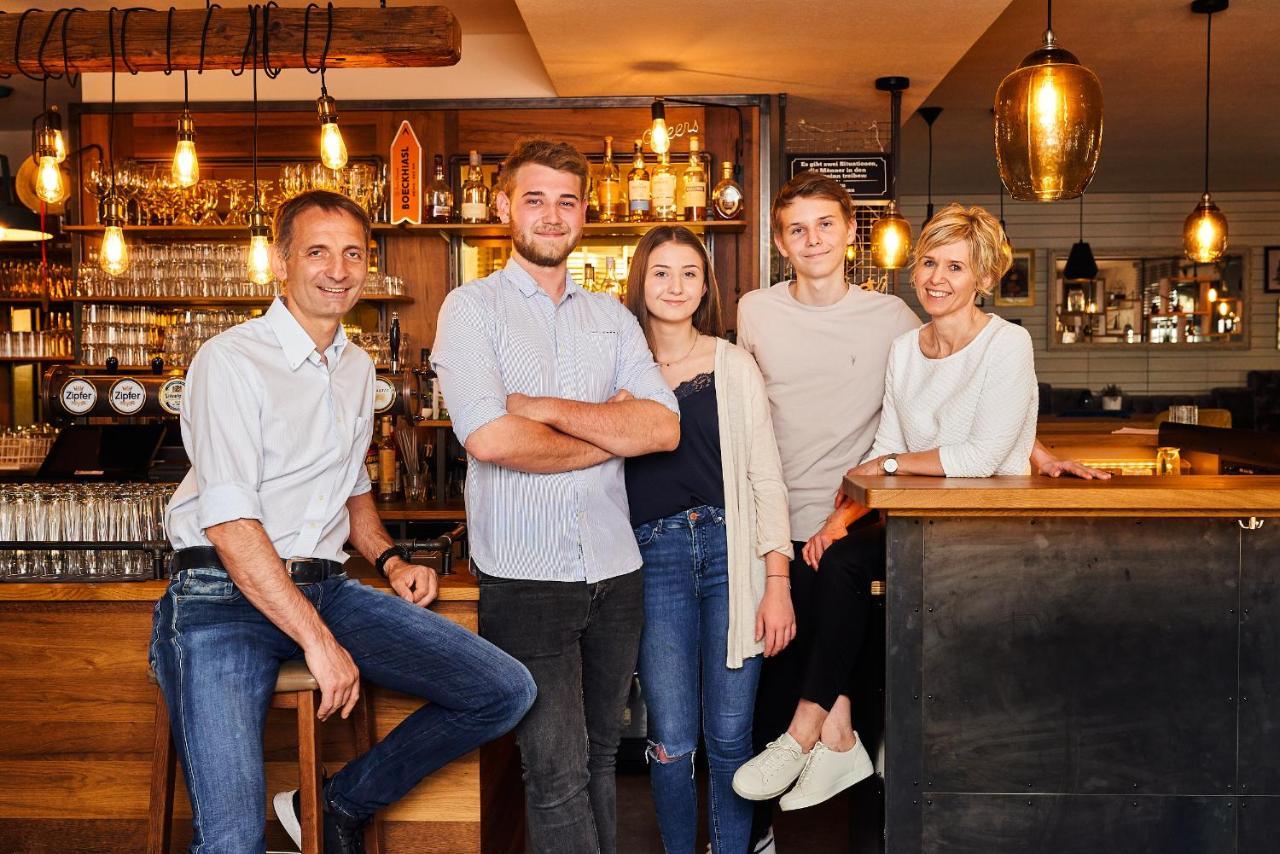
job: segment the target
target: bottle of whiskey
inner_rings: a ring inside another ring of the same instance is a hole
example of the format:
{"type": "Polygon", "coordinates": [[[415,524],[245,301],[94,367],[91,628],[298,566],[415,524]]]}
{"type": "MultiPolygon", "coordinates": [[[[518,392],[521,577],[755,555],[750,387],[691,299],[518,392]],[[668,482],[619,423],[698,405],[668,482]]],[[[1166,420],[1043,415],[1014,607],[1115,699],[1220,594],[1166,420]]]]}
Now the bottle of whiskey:
{"type": "Polygon", "coordinates": [[[733,220],[740,219],[743,214],[744,193],[742,187],[733,179],[734,165],[729,160],[721,163],[722,177],[715,187],[713,193],[712,206],[715,217],[722,220],[733,220]]]}
{"type": "Polygon", "coordinates": [[[378,444],[378,499],[385,501],[391,501],[396,498],[398,469],[398,454],[395,441],[392,420],[390,416],[383,416],[381,424],[381,438],[378,444]]]}
{"type": "Polygon", "coordinates": [[[628,172],[629,219],[633,222],[642,222],[650,219],[651,209],[651,181],[649,173],[645,167],[641,140],[637,139],[634,144],[633,168],[628,172]]]}
{"type": "Polygon", "coordinates": [[[706,219],[707,207],[707,174],[703,167],[698,137],[692,134],[689,142],[690,146],[689,163],[681,175],[681,208],[684,221],[697,221],[706,219]]]}
{"type": "Polygon", "coordinates": [[[480,155],[476,150],[471,150],[469,156],[469,165],[466,179],[462,187],[461,222],[469,224],[482,224],[488,222],[489,194],[484,181],[480,155]]]}
{"type": "Polygon", "coordinates": [[[600,222],[600,208],[598,192],[598,182],[597,178],[593,176],[589,176],[588,185],[588,193],[586,210],[585,215],[586,222],[600,222]]]}
{"type": "Polygon", "coordinates": [[[677,177],[674,170],[670,164],[668,152],[663,152],[659,158],[659,162],[653,171],[651,180],[652,206],[653,219],[660,221],[675,221],[677,217],[677,201],[676,197],[677,183],[677,177]]]}
{"type": "Polygon", "coordinates": [[[503,165],[500,163],[494,173],[492,183],[489,192],[489,206],[488,215],[490,223],[497,223],[501,222],[497,201],[500,188],[503,165]]]}
{"type": "Polygon", "coordinates": [[[428,220],[433,223],[448,223],[452,221],[453,213],[453,195],[449,184],[445,177],[443,155],[437,154],[434,159],[434,177],[428,188],[427,206],[428,210],[428,220]]]}
{"type": "Polygon", "coordinates": [[[627,220],[627,207],[620,174],[613,159],[613,136],[605,136],[605,158],[599,178],[596,183],[599,211],[599,221],[609,223],[627,220]]]}

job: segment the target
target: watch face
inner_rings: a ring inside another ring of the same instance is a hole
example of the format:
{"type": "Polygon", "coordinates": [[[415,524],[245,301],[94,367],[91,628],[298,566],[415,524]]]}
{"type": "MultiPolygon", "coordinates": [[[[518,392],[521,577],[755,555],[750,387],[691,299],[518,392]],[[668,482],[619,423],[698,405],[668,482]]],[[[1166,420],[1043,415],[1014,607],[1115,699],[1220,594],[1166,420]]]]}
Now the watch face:
{"type": "Polygon", "coordinates": [[[894,474],[898,469],[898,462],[896,458],[890,457],[884,461],[883,466],[884,471],[888,474],[894,474]]]}

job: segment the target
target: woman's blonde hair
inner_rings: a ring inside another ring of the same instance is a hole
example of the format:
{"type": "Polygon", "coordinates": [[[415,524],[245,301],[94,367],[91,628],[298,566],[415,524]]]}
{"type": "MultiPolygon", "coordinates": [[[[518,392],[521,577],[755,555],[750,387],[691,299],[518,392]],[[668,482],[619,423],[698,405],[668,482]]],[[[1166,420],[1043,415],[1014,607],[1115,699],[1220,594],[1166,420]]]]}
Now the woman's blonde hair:
{"type": "Polygon", "coordinates": [[[938,247],[965,240],[970,250],[970,264],[982,294],[989,295],[1012,265],[1012,251],[999,221],[979,206],[967,207],[952,202],[936,214],[925,225],[913,254],[913,267],[938,247]]]}
{"type": "Polygon", "coordinates": [[[626,305],[639,321],[642,329],[648,338],[650,328],[649,315],[645,301],[645,281],[650,255],[657,248],[668,243],[674,243],[691,248],[698,254],[703,267],[705,290],[700,302],[691,319],[694,328],[704,335],[719,337],[723,335],[720,294],[710,257],[705,246],[697,236],[686,227],[677,225],[664,225],[655,227],[646,233],[637,244],[628,274],[626,305]]]}

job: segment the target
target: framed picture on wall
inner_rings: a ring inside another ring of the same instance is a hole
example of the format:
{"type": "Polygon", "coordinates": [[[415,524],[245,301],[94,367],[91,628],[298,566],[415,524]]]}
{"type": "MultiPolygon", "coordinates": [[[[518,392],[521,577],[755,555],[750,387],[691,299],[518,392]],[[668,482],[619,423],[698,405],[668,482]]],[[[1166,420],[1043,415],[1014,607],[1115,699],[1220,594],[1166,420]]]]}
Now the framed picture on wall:
{"type": "Polygon", "coordinates": [[[1013,252],[1013,264],[1008,272],[1003,276],[996,289],[995,296],[996,307],[1015,306],[1034,306],[1034,271],[1033,267],[1034,253],[1030,250],[1013,252]]]}
{"type": "Polygon", "coordinates": [[[1264,291],[1270,293],[1280,293],[1280,246],[1270,246],[1265,248],[1264,287],[1264,291]]]}

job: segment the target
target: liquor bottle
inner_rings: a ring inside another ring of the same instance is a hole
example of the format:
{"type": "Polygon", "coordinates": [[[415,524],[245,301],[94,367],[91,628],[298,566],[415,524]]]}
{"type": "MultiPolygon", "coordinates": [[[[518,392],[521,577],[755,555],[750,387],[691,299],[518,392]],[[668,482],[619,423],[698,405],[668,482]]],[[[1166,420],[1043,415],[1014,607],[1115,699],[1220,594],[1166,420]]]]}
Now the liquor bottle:
{"type": "Polygon", "coordinates": [[[381,424],[381,438],[378,444],[378,500],[389,501],[394,500],[396,496],[396,486],[398,470],[398,454],[393,434],[394,433],[391,416],[383,416],[381,424]]]}
{"type": "Polygon", "coordinates": [[[620,174],[613,159],[613,136],[605,136],[605,158],[597,184],[597,192],[600,221],[608,223],[623,221],[627,219],[627,207],[620,174]]]}
{"type": "Polygon", "coordinates": [[[633,222],[642,222],[650,219],[651,209],[651,182],[649,173],[645,167],[644,157],[642,147],[642,141],[637,139],[634,144],[634,153],[633,166],[628,175],[629,219],[633,222]]]}
{"type": "Polygon", "coordinates": [[[427,207],[429,221],[435,223],[448,223],[452,221],[453,213],[453,195],[449,185],[445,178],[443,155],[436,154],[434,160],[434,177],[428,189],[427,207]]]}
{"type": "Polygon", "coordinates": [[[589,177],[588,184],[588,193],[586,211],[585,217],[587,222],[600,222],[600,206],[598,192],[598,181],[593,177],[589,177]]]}
{"type": "Polygon", "coordinates": [[[467,176],[462,188],[461,221],[468,224],[482,224],[488,221],[489,198],[488,189],[484,183],[480,154],[475,150],[471,150],[469,156],[469,164],[467,176]]]}
{"type": "Polygon", "coordinates": [[[611,256],[605,257],[605,270],[604,279],[599,284],[600,292],[612,295],[621,300],[625,298],[625,284],[617,278],[616,269],[616,260],[611,256]]]}
{"type": "Polygon", "coordinates": [[[489,190],[489,206],[488,215],[490,223],[501,223],[501,218],[498,209],[498,194],[501,186],[502,164],[500,163],[494,173],[493,176],[492,184],[489,190]]]}
{"type": "Polygon", "coordinates": [[[712,206],[716,219],[731,220],[740,219],[743,214],[744,193],[742,188],[733,178],[734,167],[732,162],[726,161],[721,163],[722,177],[713,190],[712,206]]]}
{"type": "Polygon", "coordinates": [[[681,200],[680,205],[685,221],[697,221],[706,219],[707,207],[707,175],[703,166],[698,137],[693,134],[690,138],[689,164],[681,174],[681,200]]]}
{"type": "Polygon", "coordinates": [[[670,164],[668,152],[663,152],[659,158],[659,162],[652,173],[651,188],[652,198],[651,202],[653,219],[660,221],[675,221],[677,217],[677,202],[676,198],[677,178],[674,170],[670,164]]]}
{"type": "Polygon", "coordinates": [[[598,292],[598,286],[595,277],[595,271],[593,265],[588,263],[584,264],[583,283],[583,289],[590,293],[594,293],[598,292]]]}
{"type": "Polygon", "coordinates": [[[366,471],[371,484],[376,492],[379,482],[379,469],[378,444],[376,440],[371,442],[366,453],[365,462],[366,471]]]}

